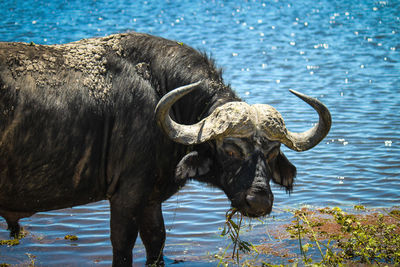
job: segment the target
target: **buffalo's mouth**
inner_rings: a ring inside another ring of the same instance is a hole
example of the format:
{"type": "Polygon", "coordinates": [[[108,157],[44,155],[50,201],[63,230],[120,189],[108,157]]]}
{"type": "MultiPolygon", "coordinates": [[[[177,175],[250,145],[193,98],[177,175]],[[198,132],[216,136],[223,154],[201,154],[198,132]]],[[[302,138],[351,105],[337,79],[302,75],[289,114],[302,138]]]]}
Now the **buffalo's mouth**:
{"type": "Polygon", "coordinates": [[[244,215],[250,217],[261,217],[270,214],[272,210],[273,202],[273,197],[272,193],[267,193],[264,191],[255,193],[250,191],[251,192],[245,192],[237,194],[231,201],[233,207],[240,211],[244,215]]]}

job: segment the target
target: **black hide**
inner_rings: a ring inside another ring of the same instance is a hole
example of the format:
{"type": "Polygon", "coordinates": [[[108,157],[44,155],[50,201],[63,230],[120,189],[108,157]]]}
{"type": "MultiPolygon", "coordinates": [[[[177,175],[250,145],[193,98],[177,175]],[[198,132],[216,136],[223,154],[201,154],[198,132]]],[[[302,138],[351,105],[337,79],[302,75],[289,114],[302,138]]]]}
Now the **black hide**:
{"type": "Polygon", "coordinates": [[[148,263],[162,264],[165,235],[161,204],[183,186],[188,178],[198,179],[218,187],[225,191],[235,207],[252,216],[264,215],[270,212],[273,199],[269,186],[270,178],[290,190],[296,170],[281,152],[267,162],[269,156],[253,149],[250,158],[243,158],[219,147],[219,141],[213,141],[190,147],[172,142],[162,133],[154,119],[154,110],[161,97],[177,87],[203,80],[201,87],[182,99],[174,106],[171,114],[176,121],[183,124],[192,124],[208,115],[217,107],[227,102],[241,101],[229,87],[223,83],[221,72],[208,57],[190,47],[174,41],[139,33],[129,33],[78,41],[70,44],[49,46],[20,43],[0,43],[0,215],[5,218],[13,234],[17,236],[19,229],[18,220],[36,213],[109,199],[111,207],[111,236],[114,266],[130,266],[132,262],[132,249],[139,232],[146,249],[148,263]]]}

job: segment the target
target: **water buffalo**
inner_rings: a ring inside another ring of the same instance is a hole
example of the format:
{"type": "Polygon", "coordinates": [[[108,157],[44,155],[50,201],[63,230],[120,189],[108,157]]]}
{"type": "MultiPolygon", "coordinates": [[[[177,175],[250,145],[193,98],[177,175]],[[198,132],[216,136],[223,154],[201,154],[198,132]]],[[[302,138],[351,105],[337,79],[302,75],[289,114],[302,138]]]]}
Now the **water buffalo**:
{"type": "Polygon", "coordinates": [[[100,38],[93,38],[60,45],[41,45],[22,43],[0,43],[0,215],[4,217],[13,236],[19,233],[19,219],[35,213],[75,206],[106,199],[111,203],[111,236],[114,266],[128,266],[132,264],[132,250],[139,232],[146,248],[147,264],[162,264],[165,233],[161,204],[180,189],[188,179],[197,179],[222,189],[234,207],[247,216],[257,217],[271,213],[273,197],[269,184],[271,180],[291,191],[296,169],[280,150],[281,143],[296,151],[305,151],[317,145],[328,133],[331,125],[331,117],[327,108],[318,100],[293,91],[295,95],[312,106],[319,113],[319,122],[304,134],[287,131],[280,113],[267,104],[247,105],[223,81],[221,72],[207,56],[184,44],[141,33],[126,33],[100,38]]]}

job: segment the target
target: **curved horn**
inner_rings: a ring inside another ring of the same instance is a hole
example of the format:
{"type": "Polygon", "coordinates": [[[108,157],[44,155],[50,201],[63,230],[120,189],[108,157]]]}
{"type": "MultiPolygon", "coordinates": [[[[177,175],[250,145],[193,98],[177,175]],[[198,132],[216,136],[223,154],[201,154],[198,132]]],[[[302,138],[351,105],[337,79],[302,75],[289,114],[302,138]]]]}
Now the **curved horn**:
{"type": "Polygon", "coordinates": [[[290,89],[291,94],[292,93],[307,103],[311,106],[318,112],[319,116],[319,122],[314,126],[310,129],[304,132],[300,133],[296,133],[288,131],[284,138],[282,142],[291,149],[298,151],[305,151],[310,149],[315,146],[326,137],[331,127],[332,120],[331,115],[327,107],[323,103],[316,99],[290,89]]]}
{"type": "Polygon", "coordinates": [[[161,98],[157,105],[155,110],[155,114],[156,120],[158,124],[170,138],[179,143],[188,144],[186,145],[197,143],[195,139],[198,135],[199,128],[194,125],[189,126],[179,124],[172,120],[169,115],[170,109],[175,102],[182,97],[191,92],[199,86],[203,81],[199,81],[195,83],[180,87],[169,92],[161,98]]]}
{"type": "Polygon", "coordinates": [[[199,144],[215,138],[222,138],[226,136],[244,137],[252,134],[255,128],[253,116],[251,112],[251,108],[246,102],[228,102],[216,108],[210,115],[199,122],[191,125],[184,125],[174,122],[169,115],[170,109],[175,102],[182,97],[192,91],[202,83],[201,81],[195,83],[180,87],[171,91],[162,98],[157,105],[155,112],[157,122],[163,130],[173,141],[187,145],[199,144]]]}

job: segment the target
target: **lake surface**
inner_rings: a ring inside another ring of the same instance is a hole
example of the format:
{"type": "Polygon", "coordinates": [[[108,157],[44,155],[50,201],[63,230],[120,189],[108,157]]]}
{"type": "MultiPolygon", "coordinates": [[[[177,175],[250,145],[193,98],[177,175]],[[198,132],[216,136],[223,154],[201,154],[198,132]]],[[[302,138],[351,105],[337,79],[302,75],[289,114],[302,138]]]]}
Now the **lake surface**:
{"type": "MultiPolygon", "coordinates": [[[[331,111],[333,120],[332,128],[326,139],[310,151],[299,153],[283,148],[286,155],[299,170],[293,194],[287,194],[277,186],[273,186],[275,201],[273,213],[263,223],[253,222],[258,233],[264,232],[271,220],[281,217],[284,209],[305,206],[319,207],[330,206],[349,207],[360,204],[372,208],[400,205],[400,1],[345,0],[331,1],[327,0],[275,1],[75,1],[62,0],[44,1],[35,0],[13,1],[0,1],[0,41],[20,41],[41,44],[58,44],[95,36],[103,36],[114,33],[132,31],[144,32],[183,42],[210,54],[224,70],[224,78],[244,100],[250,103],[264,103],[272,105],[282,113],[289,130],[302,132],[317,121],[317,114],[307,105],[288,92],[290,88],[321,99],[331,111]]],[[[84,206],[38,214],[22,220],[22,224],[29,233],[17,247],[0,246],[0,263],[27,264],[33,259],[38,266],[60,265],[71,266],[110,265],[112,257],[109,236],[109,203],[104,201],[84,206]],[[66,234],[78,235],[79,239],[73,242],[64,240],[66,234]]],[[[214,254],[226,247],[227,241],[219,236],[229,202],[221,191],[193,181],[165,203],[163,207],[167,230],[166,259],[169,265],[176,259],[186,260],[180,265],[203,266],[207,261],[207,253],[214,254]]],[[[135,265],[140,266],[146,261],[144,248],[139,239],[134,250],[135,265]]],[[[0,239],[8,239],[5,221],[0,218],[0,239]]],[[[259,235],[246,234],[255,243],[264,241],[259,235]]]]}

